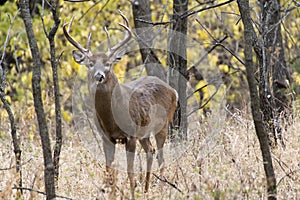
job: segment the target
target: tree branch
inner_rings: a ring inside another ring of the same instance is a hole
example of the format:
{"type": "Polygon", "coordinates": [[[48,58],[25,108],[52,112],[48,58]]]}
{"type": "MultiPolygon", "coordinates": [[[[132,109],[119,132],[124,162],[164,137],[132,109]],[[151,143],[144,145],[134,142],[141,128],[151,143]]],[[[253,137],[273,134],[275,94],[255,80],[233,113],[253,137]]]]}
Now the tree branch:
{"type": "MultiPolygon", "coordinates": [[[[219,87],[217,87],[217,88],[213,94],[201,105],[198,106],[200,107],[198,107],[190,112],[190,113],[187,114],[187,118],[188,117],[194,113],[195,112],[205,107],[213,98],[217,93],[219,91],[219,87]]],[[[209,85],[211,84],[207,84],[198,89],[193,92],[194,95],[197,91],[198,92],[209,85]]]]}
{"type": "Polygon", "coordinates": [[[202,56],[194,65],[196,67],[205,59],[208,54],[209,54],[224,41],[229,37],[226,35],[224,37],[219,40],[213,39],[215,40],[214,45],[205,53],[206,54],[202,56]]]}
{"type": "Polygon", "coordinates": [[[165,183],[166,183],[181,193],[183,193],[176,185],[168,181],[165,177],[163,178],[160,177],[154,173],[153,172],[154,177],[155,177],[159,180],[165,183]]]}
{"type": "Polygon", "coordinates": [[[137,18],[136,20],[143,23],[153,25],[151,26],[163,25],[167,25],[174,22],[174,20],[169,21],[165,22],[154,22],[141,19],[137,18]]]}
{"type": "Polygon", "coordinates": [[[18,3],[19,9],[20,7],[22,19],[24,23],[28,40],[31,53],[32,57],[33,68],[32,79],[32,88],[34,103],[35,110],[37,118],[40,136],[42,145],[44,162],[44,179],[45,187],[47,195],[47,200],[55,198],[55,191],[54,168],[49,133],[46,118],[42,98],[41,77],[41,72],[42,62],[40,52],[34,32],[33,27],[32,19],[30,13],[29,0],[20,0],[18,3]]]}
{"type": "Polygon", "coordinates": [[[198,13],[211,9],[223,6],[228,4],[236,0],[229,0],[227,1],[226,1],[222,3],[210,6],[206,6],[202,8],[195,11],[187,12],[188,13],[184,13],[179,17],[182,19],[188,17],[197,13],[198,13]]]}
{"type": "MultiPolygon", "coordinates": [[[[17,189],[26,190],[31,192],[35,192],[39,194],[45,195],[46,197],[46,192],[41,191],[33,189],[34,188],[22,187],[14,187],[11,189],[17,189]]],[[[70,200],[74,200],[71,198],[60,195],[56,195],[56,198],[60,198],[70,200]]]]}
{"type": "Polygon", "coordinates": [[[230,53],[233,57],[234,57],[243,65],[245,65],[244,61],[230,49],[223,44],[222,43],[224,40],[228,38],[228,37],[226,34],[222,39],[218,40],[207,30],[205,26],[203,26],[201,22],[200,23],[199,19],[196,19],[196,20],[200,25],[209,35],[213,40],[214,42],[214,46],[210,49],[206,55],[208,54],[218,46],[220,46],[230,53]]]}

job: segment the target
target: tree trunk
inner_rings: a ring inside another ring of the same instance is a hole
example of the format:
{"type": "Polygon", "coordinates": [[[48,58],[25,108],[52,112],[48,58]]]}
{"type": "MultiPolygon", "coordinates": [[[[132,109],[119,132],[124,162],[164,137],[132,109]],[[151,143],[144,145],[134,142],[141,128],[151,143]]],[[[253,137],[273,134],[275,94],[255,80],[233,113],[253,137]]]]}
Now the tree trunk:
{"type": "Polygon", "coordinates": [[[287,91],[289,88],[289,84],[291,81],[291,77],[286,64],[285,59],[282,37],[281,30],[281,25],[280,4],[279,0],[260,0],[260,6],[262,14],[262,24],[263,46],[263,50],[265,57],[263,61],[263,65],[265,73],[266,81],[269,81],[264,85],[268,85],[268,90],[266,95],[266,89],[262,86],[260,89],[262,94],[270,103],[270,107],[267,112],[263,112],[266,116],[266,121],[269,122],[269,129],[273,134],[276,143],[277,136],[280,137],[281,133],[277,131],[281,129],[276,122],[281,114],[286,117],[291,109],[291,103],[287,95],[287,91]]]}
{"type": "Polygon", "coordinates": [[[260,148],[262,153],[264,169],[266,175],[267,185],[268,199],[272,200],[276,199],[276,180],[274,171],[273,167],[271,154],[268,142],[268,136],[264,128],[263,119],[261,115],[260,105],[261,101],[260,101],[257,89],[258,86],[255,77],[255,73],[256,69],[253,61],[253,57],[252,50],[253,46],[257,46],[255,44],[257,36],[252,25],[252,21],[250,12],[249,1],[247,0],[239,0],[238,5],[244,27],[245,49],[244,48],[245,63],[250,94],[251,102],[251,107],[256,133],[260,144],[260,148]]]}
{"type": "Polygon", "coordinates": [[[176,89],[178,93],[179,97],[180,109],[175,114],[175,121],[180,122],[180,137],[187,138],[187,126],[188,128],[187,120],[187,116],[186,109],[187,105],[186,96],[186,86],[187,80],[186,82],[187,58],[186,48],[187,28],[187,17],[182,18],[181,15],[187,12],[188,8],[188,0],[173,0],[173,9],[172,24],[171,28],[172,30],[169,35],[168,44],[169,45],[168,50],[168,64],[170,67],[169,77],[170,79],[170,85],[176,89]],[[172,70],[174,70],[180,73],[173,73],[172,70]]]}
{"type": "Polygon", "coordinates": [[[44,166],[44,175],[45,185],[47,200],[50,200],[55,198],[54,170],[53,159],[52,159],[50,139],[43,105],[42,99],[40,82],[41,80],[41,66],[42,66],[40,54],[35,35],[34,34],[32,20],[30,15],[29,4],[29,0],[20,0],[18,3],[19,8],[20,8],[23,21],[25,26],[31,52],[33,60],[33,67],[32,84],[34,103],[35,110],[37,117],[39,129],[42,145],[43,150],[44,166]]]}
{"type": "MultiPolygon", "coordinates": [[[[15,118],[10,106],[6,98],[4,91],[5,91],[6,79],[2,66],[2,62],[0,62],[0,98],[7,113],[9,117],[11,129],[11,134],[14,150],[15,157],[16,163],[16,171],[18,175],[18,187],[22,188],[22,179],[21,160],[21,153],[20,142],[19,138],[17,134],[15,118]]],[[[22,189],[18,190],[22,193],[22,189]]]]}
{"type": "Polygon", "coordinates": [[[135,30],[137,35],[137,39],[140,49],[141,56],[147,72],[147,75],[160,77],[159,78],[162,80],[166,81],[165,71],[155,53],[153,47],[153,28],[151,24],[145,22],[152,22],[151,15],[150,1],[146,0],[134,0],[132,3],[132,8],[134,20],[135,30]]]}
{"type": "Polygon", "coordinates": [[[57,69],[59,64],[57,59],[56,57],[55,36],[57,32],[60,22],[59,16],[57,8],[58,8],[58,1],[54,0],[52,0],[51,3],[51,9],[54,22],[54,24],[52,28],[47,36],[48,40],[49,40],[51,60],[52,71],[52,75],[54,87],[55,110],[56,124],[56,142],[54,148],[53,159],[55,178],[55,186],[57,187],[58,183],[59,171],[59,161],[62,144],[61,116],[60,93],[58,76],[57,69]]]}
{"type": "Polygon", "coordinates": [[[7,35],[5,42],[3,46],[3,51],[0,62],[0,98],[7,113],[9,118],[11,129],[11,134],[16,162],[16,172],[18,175],[18,187],[21,189],[18,189],[17,198],[21,198],[22,192],[22,175],[21,160],[21,156],[20,139],[17,134],[17,130],[15,118],[10,106],[6,98],[5,90],[6,86],[6,74],[5,69],[6,65],[10,65],[5,61],[6,53],[6,48],[9,42],[10,38],[10,31],[14,21],[18,13],[18,10],[16,14],[14,17],[11,21],[10,26],[8,30],[7,35]]]}

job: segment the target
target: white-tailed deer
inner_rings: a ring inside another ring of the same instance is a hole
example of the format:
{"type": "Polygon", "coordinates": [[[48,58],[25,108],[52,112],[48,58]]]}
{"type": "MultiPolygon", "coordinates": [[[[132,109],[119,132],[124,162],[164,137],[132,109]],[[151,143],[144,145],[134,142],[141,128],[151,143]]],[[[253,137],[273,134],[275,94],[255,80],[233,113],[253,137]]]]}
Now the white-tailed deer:
{"type": "Polygon", "coordinates": [[[96,117],[96,123],[99,123],[100,132],[102,132],[103,144],[106,162],[106,170],[113,173],[112,164],[114,160],[115,146],[117,142],[125,143],[127,159],[127,169],[131,190],[131,197],[134,198],[134,190],[135,186],[134,175],[134,159],[136,148],[136,140],[138,140],[146,153],[147,165],[145,192],[148,192],[154,150],[149,139],[151,133],[155,136],[158,152],[157,158],[159,166],[163,168],[164,159],[163,156],[163,146],[167,137],[168,126],[173,117],[177,104],[177,92],[166,83],[156,77],[150,76],[141,77],[129,83],[120,84],[113,70],[112,65],[117,60],[117,51],[131,40],[132,35],[127,18],[120,12],[120,14],[124,20],[125,24],[118,24],[125,29],[125,35],[124,39],[113,47],[110,46],[110,38],[107,30],[105,29],[108,39],[108,52],[92,53],[89,46],[90,38],[88,40],[87,48],[83,47],[70,36],[69,32],[72,25],[72,20],[67,31],[66,26],[69,24],[64,24],[63,29],[65,36],[70,43],[78,49],[73,51],[73,57],[75,61],[88,67],[88,81],[90,94],[93,98],[96,117]]]}

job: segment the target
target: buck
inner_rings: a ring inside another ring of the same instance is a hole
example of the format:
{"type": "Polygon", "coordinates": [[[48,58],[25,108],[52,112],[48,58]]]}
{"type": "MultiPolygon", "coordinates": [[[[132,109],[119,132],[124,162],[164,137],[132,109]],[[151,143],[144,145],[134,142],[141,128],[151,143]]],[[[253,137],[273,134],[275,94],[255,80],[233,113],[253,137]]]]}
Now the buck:
{"type": "Polygon", "coordinates": [[[83,47],[71,37],[69,33],[72,25],[72,21],[63,25],[64,34],[67,39],[77,50],[73,50],[73,59],[78,63],[84,65],[88,68],[88,78],[89,92],[94,101],[96,123],[99,124],[98,129],[102,136],[103,146],[106,162],[106,171],[109,173],[114,172],[112,165],[114,160],[115,148],[116,143],[120,143],[125,144],[127,161],[127,171],[130,184],[130,190],[131,196],[134,200],[135,181],[134,180],[134,161],[137,139],[146,153],[147,167],[146,165],[145,192],[149,191],[150,175],[152,166],[154,150],[150,140],[150,134],[154,135],[158,151],[157,156],[158,164],[162,171],[164,163],[163,151],[163,147],[167,137],[168,125],[172,119],[177,106],[177,92],[165,82],[154,76],[145,76],[128,83],[120,84],[112,66],[117,60],[119,56],[118,53],[123,46],[130,41],[132,34],[127,18],[120,12],[120,14],[124,20],[124,24],[118,23],[125,31],[124,39],[116,45],[112,47],[107,29],[105,29],[107,36],[108,49],[106,53],[100,52],[96,53],[92,53],[90,49],[90,38],[88,38],[87,48],[83,47]],[[65,28],[69,25],[68,29],[65,28]]]}

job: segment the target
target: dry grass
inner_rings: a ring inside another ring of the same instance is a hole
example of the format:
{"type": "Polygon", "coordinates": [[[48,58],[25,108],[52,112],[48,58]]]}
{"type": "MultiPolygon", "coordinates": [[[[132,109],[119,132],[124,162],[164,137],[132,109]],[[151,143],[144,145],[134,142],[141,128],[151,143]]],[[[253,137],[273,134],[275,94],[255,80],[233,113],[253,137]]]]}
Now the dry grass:
{"type": "MultiPolygon", "coordinates": [[[[265,181],[259,144],[255,134],[251,120],[244,116],[237,114],[224,120],[217,115],[204,123],[190,122],[190,133],[193,137],[184,153],[175,161],[166,165],[165,174],[166,180],[163,182],[152,176],[149,194],[143,194],[144,174],[136,174],[137,185],[136,192],[137,199],[266,199],[265,181]]],[[[61,157],[59,187],[57,194],[74,199],[111,199],[110,188],[104,185],[105,169],[103,163],[97,161],[92,153],[85,149],[74,129],[65,124],[64,129],[65,137],[61,157]]],[[[296,117],[295,121],[289,128],[288,132],[284,132],[285,150],[280,146],[272,150],[276,175],[278,184],[278,199],[300,199],[300,128],[299,117],[296,117]]],[[[43,173],[41,145],[37,136],[31,139],[21,126],[19,130],[22,137],[23,186],[44,192],[43,179],[43,173]]],[[[13,199],[16,195],[16,190],[12,189],[16,183],[16,175],[13,169],[0,170],[0,199],[13,199]]],[[[2,132],[0,141],[1,145],[0,155],[1,169],[6,168],[14,165],[14,156],[9,132],[6,128],[6,135],[2,132]]],[[[117,175],[117,184],[116,199],[129,199],[129,185],[125,171],[119,171],[117,175]]],[[[24,191],[24,199],[44,199],[43,195],[34,192],[24,191]]],[[[2,125],[8,123],[2,122],[2,125]]],[[[153,172],[158,175],[157,171],[153,172]]]]}

